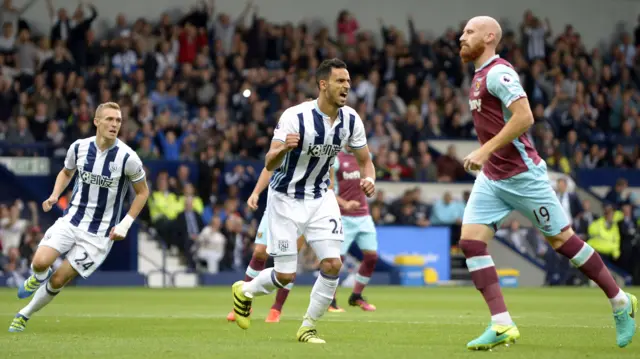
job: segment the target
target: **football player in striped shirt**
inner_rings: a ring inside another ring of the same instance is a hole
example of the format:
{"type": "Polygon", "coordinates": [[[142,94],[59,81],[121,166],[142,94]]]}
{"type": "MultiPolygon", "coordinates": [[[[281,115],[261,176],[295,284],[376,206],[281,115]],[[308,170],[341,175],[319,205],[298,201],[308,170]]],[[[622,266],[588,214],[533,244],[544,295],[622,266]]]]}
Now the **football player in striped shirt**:
{"type": "Polygon", "coordinates": [[[130,227],[146,203],[149,193],[141,160],[131,148],[117,138],[122,122],[122,117],[119,105],[111,101],[98,106],[93,122],[96,127],[96,136],[75,141],[68,150],[63,169],[58,173],[51,196],[41,204],[45,212],[50,211],[73,178],[77,174],[70,204],[63,217],[59,218],[46,232],[33,258],[31,266],[33,273],[19,288],[18,297],[23,300],[35,293],[30,303],[18,312],[9,328],[9,332],[22,332],[32,315],[46,306],[57,296],[65,285],[78,275],[86,279],[102,264],[115,241],[124,239],[130,227]],[[131,183],[136,195],[127,215],[123,219],[121,213],[125,196],[131,183]],[[65,252],[66,257],[61,266],[54,272],[51,266],[58,257],[65,252]]]}
{"type": "Polygon", "coordinates": [[[252,302],[255,297],[270,294],[278,288],[283,288],[294,279],[297,268],[297,240],[302,234],[320,262],[320,274],[311,292],[309,308],[296,335],[299,342],[318,344],[326,342],[317,335],[316,324],[328,309],[337,288],[341,266],[340,253],[344,238],[339,207],[334,192],[330,190],[329,170],[338,152],[347,145],[352,149],[361,172],[360,188],[368,197],[375,193],[375,170],[369,152],[363,123],[356,111],[346,105],[351,82],[345,63],[338,59],[322,61],[316,72],[316,79],[319,89],[319,96],[316,100],[299,104],[284,111],[275,130],[270,149],[266,156],[266,169],[274,172],[270,181],[267,206],[268,227],[267,236],[267,251],[274,259],[274,268],[265,269],[251,282],[238,281],[232,288],[236,324],[243,329],[249,329],[252,302]]]}

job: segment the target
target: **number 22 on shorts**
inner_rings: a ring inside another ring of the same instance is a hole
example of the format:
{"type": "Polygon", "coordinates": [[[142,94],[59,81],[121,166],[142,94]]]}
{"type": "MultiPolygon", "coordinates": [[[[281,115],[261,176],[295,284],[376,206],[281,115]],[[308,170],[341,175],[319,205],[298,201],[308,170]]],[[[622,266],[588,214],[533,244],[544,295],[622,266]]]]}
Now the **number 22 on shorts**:
{"type": "Polygon", "coordinates": [[[332,232],[332,234],[343,234],[343,228],[341,219],[335,220],[337,219],[331,219],[329,220],[334,226],[332,232]]]}

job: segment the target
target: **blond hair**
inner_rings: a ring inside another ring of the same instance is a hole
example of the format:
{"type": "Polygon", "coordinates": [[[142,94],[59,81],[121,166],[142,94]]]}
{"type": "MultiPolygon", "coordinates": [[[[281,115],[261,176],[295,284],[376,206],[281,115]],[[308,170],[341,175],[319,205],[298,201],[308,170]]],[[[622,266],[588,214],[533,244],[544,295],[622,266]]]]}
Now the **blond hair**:
{"type": "Polygon", "coordinates": [[[96,108],[95,115],[96,118],[100,118],[101,114],[104,109],[112,109],[120,111],[121,109],[119,105],[117,103],[113,102],[106,102],[101,104],[96,108]]]}

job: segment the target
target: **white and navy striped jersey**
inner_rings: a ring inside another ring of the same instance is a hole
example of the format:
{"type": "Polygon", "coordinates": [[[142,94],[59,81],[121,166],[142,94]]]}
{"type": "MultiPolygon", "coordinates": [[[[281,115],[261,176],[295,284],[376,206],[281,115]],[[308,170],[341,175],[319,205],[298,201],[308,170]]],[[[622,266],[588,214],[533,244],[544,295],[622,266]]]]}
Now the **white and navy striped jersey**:
{"type": "Polygon", "coordinates": [[[110,231],[121,219],[123,203],[129,183],[144,180],[145,174],[142,162],[136,153],[128,146],[119,140],[109,149],[102,151],[97,147],[95,136],[75,141],[68,150],[64,166],[69,170],[78,170],[71,200],[63,218],[79,228],[95,235],[107,237],[110,231]]]}
{"type": "Polygon", "coordinates": [[[332,165],[335,157],[340,150],[347,145],[355,149],[362,148],[367,145],[367,141],[363,123],[357,112],[352,108],[345,106],[340,109],[338,117],[331,126],[330,118],[321,112],[317,105],[317,100],[300,103],[284,111],[274,132],[273,140],[285,142],[287,134],[296,133],[300,134],[300,140],[297,148],[287,153],[281,166],[275,170],[270,180],[270,187],[274,190],[297,199],[313,199],[322,197],[327,190],[329,183],[329,169],[332,165]]]}

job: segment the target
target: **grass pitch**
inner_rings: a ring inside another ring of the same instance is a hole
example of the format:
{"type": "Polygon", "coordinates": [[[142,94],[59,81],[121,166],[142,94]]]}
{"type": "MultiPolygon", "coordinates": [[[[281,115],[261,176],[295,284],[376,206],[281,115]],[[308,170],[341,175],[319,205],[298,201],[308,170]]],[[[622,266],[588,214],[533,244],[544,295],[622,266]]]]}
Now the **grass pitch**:
{"type": "MultiPolygon", "coordinates": [[[[283,311],[282,323],[266,324],[264,319],[274,297],[262,297],[255,300],[252,326],[247,332],[224,320],[231,307],[230,287],[189,289],[67,288],[47,307],[31,319],[25,332],[17,334],[7,332],[12,316],[28,302],[18,300],[14,289],[0,289],[0,329],[0,358],[94,359],[103,358],[149,358],[154,359],[177,358],[395,358],[435,358],[440,359],[481,357],[534,359],[561,358],[640,358],[640,332],[632,344],[624,349],[617,348],[610,305],[598,289],[582,288],[550,289],[505,289],[507,303],[523,337],[511,347],[499,347],[488,353],[467,351],[465,343],[482,333],[488,323],[488,311],[478,292],[472,288],[427,288],[371,287],[364,293],[379,310],[371,314],[352,307],[342,314],[327,313],[318,328],[320,336],[328,342],[325,346],[297,343],[294,337],[308,303],[310,287],[294,287],[283,311]]],[[[341,287],[338,296],[339,303],[344,306],[350,290],[341,287]]],[[[639,288],[629,290],[640,295],[639,288]]]]}

